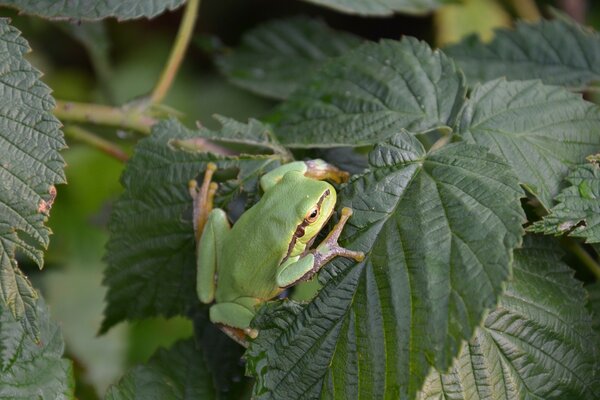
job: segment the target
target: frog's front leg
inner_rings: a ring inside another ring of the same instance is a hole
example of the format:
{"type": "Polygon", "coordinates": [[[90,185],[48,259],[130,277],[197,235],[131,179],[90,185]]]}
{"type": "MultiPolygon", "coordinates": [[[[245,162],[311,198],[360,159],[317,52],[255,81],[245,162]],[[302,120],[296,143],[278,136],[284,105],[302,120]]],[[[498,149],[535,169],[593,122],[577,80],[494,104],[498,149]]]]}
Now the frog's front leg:
{"type": "Polygon", "coordinates": [[[347,221],[352,214],[352,209],[345,207],[342,210],[340,220],[317,248],[301,256],[291,257],[279,266],[276,278],[278,286],[284,288],[291,286],[301,281],[308,280],[318,272],[320,268],[336,256],[340,256],[360,261],[364,260],[364,253],[350,250],[339,246],[337,241],[342,230],[347,221]]]}

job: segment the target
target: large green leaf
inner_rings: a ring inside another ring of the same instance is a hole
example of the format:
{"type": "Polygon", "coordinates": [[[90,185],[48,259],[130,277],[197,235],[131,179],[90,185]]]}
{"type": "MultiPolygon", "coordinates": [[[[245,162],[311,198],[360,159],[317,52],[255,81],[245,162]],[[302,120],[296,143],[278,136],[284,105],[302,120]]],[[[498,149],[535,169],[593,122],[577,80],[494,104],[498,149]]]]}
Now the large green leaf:
{"type": "Polygon", "coordinates": [[[567,232],[571,236],[585,239],[586,242],[595,243],[600,243],[600,168],[594,164],[587,164],[578,167],[568,175],[567,181],[571,186],[563,190],[555,199],[560,203],[551,209],[549,214],[540,221],[533,224],[529,229],[534,232],[559,235],[567,232]]]}
{"type": "Polygon", "coordinates": [[[296,88],[304,86],[323,63],[330,58],[341,55],[360,44],[361,40],[353,35],[331,29],[321,21],[302,17],[295,17],[287,19],[274,21],[261,25],[245,34],[239,47],[217,57],[217,64],[222,73],[233,83],[261,95],[277,98],[287,98],[296,88]]]}
{"type": "Polygon", "coordinates": [[[510,82],[500,79],[484,84],[474,90],[462,111],[457,130],[467,140],[486,146],[494,153],[504,157],[513,168],[526,188],[539,199],[544,207],[550,208],[563,180],[572,166],[583,163],[588,155],[597,152],[600,145],[600,107],[582,100],[580,95],[569,92],[564,88],[544,85],[538,81],[510,82]]]}
{"type": "Polygon", "coordinates": [[[376,16],[384,16],[391,15],[395,12],[413,14],[424,14],[434,10],[444,4],[456,2],[458,0],[304,0],[347,13],[354,14],[376,16]]]}
{"type": "Polygon", "coordinates": [[[429,377],[419,398],[424,399],[545,399],[599,399],[599,342],[591,327],[591,319],[584,306],[585,293],[579,282],[572,278],[572,271],[561,261],[556,242],[528,237],[523,248],[516,251],[512,279],[495,310],[487,317],[484,327],[478,329],[472,339],[463,348],[452,369],[445,374],[434,373],[429,377]]]}
{"type": "Polygon", "coordinates": [[[512,249],[520,244],[524,217],[519,200],[523,193],[512,171],[500,158],[489,153],[482,147],[461,143],[449,145],[427,155],[415,136],[402,132],[379,145],[370,154],[370,171],[352,180],[340,193],[340,203],[355,211],[342,235],[343,245],[366,252],[366,260],[357,266],[345,259],[337,259],[319,275],[326,284],[315,300],[305,307],[286,300],[281,306],[275,302],[262,309],[255,321],[260,333],[247,352],[249,370],[257,379],[256,398],[314,398],[322,395],[335,398],[411,398],[421,386],[431,366],[445,370],[459,352],[462,341],[469,339],[487,311],[495,306],[510,271],[512,249]]]}
{"type": "Polygon", "coordinates": [[[600,335],[600,282],[595,282],[594,284],[586,285],[585,287],[588,294],[588,300],[587,305],[588,309],[592,315],[592,325],[594,330],[596,334],[600,335]]]}
{"type": "Polygon", "coordinates": [[[97,20],[109,17],[114,17],[120,20],[134,19],[143,17],[150,18],[154,17],[166,10],[172,10],[184,4],[186,0],[89,0],[67,1],[29,0],[0,0],[0,6],[8,6],[16,8],[20,12],[53,19],[64,19],[97,20]]]}
{"type": "Polygon", "coordinates": [[[39,399],[72,399],[74,395],[74,381],[71,361],[62,358],[64,349],[64,344],[58,324],[50,320],[48,310],[42,299],[38,298],[34,304],[38,318],[39,334],[39,342],[33,339],[9,310],[0,307],[0,399],[22,400],[39,399]]]}
{"type": "Polygon", "coordinates": [[[105,273],[105,283],[108,287],[106,312],[102,332],[121,320],[161,315],[169,316],[186,313],[192,305],[198,301],[195,289],[195,243],[191,215],[192,200],[188,191],[188,182],[203,173],[207,162],[214,161],[220,169],[238,168],[245,176],[222,187],[227,191],[221,194],[230,200],[240,189],[251,193],[256,191],[256,180],[250,179],[262,171],[277,165],[278,160],[276,156],[219,157],[209,153],[197,151],[187,148],[198,138],[203,139],[202,133],[211,134],[206,130],[190,131],[174,120],[156,124],[150,137],[139,142],[122,178],[125,191],[114,207],[109,226],[110,233],[106,259],[109,265],[105,273]]]}
{"type": "Polygon", "coordinates": [[[197,349],[193,339],[177,342],[169,350],[159,349],[147,364],[136,366],[125,375],[117,384],[110,387],[105,397],[106,400],[131,400],[135,399],[154,400],[195,400],[200,399],[204,400],[215,399],[216,395],[212,383],[211,374],[202,359],[202,352],[197,349]]]}
{"type": "Polygon", "coordinates": [[[54,185],[65,181],[63,170],[64,162],[58,151],[65,147],[59,121],[52,115],[54,104],[49,88],[40,81],[40,74],[22,57],[29,49],[27,42],[20,36],[20,32],[11,26],[7,19],[0,19],[0,124],[0,145],[1,149],[0,166],[0,309],[8,308],[21,321],[28,332],[37,334],[35,311],[36,294],[24,274],[19,271],[15,259],[15,252],[21,252],[37,263],[41,267],[43,263],[43,249],[49,245],[49,229],[44,225],[56,193],[54,185]]]}
{"type": "Polygon", "coordinates": [[[404,129],[416,132],[422,132],[446,127],[453,124],[457,113],[463,103],[466,90],[464,77],[451,60],[438,50],[432,51],[428,45],[413,38],[404,38],[400,41],[385,40],[378,43],[368,43],[326,64],[305,87],[298,90],[280,107],[278,124],[276,131],[282,142],[291,147],[327,147],[376,143],[404,129]]]}
{"type": "Polygon", "coordinates": [[[464,72],[472,85],[478,82],[483,82],[502,77],[512,80],[540,79],[547,84],[567,86],[572,89],[582,89],[594,81],[600,80],[600,34],[563,20],[547,21],[543,20],[535,23],[518,22],[515,30],[500,29],[496,31],[494,40],[488,43],[483,42],[476,36],[468,37],[458,44],[445,48],[444,51],[455,60],[464,72]]]}

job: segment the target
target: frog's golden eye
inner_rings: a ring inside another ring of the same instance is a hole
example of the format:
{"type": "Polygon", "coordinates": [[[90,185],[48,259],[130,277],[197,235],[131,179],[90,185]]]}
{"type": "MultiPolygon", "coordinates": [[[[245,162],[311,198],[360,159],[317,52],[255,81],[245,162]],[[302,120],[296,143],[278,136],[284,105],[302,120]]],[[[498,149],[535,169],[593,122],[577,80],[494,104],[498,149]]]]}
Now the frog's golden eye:
{"type": "Polygon", "coordinates": [[[313,223],[318,219],[319,215],[319,208],[316,206],[315,206],[308,212],[305,218],[306,222],[311,223],[313,223]]]}

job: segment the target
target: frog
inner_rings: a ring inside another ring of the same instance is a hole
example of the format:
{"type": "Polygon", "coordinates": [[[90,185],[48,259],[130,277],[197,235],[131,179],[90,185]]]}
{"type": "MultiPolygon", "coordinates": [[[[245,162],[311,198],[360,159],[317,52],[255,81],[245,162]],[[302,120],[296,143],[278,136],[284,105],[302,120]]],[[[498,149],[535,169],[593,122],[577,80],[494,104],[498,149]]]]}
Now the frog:
{"type": "Polygon", "coordinates": [[[328,182],[341,183],[348,179],[348,173],[322,160],[293,161],[280,166],[263,175],[259,181],[263,193],[259,201],[243,213],[234,224],[230,224],[226,213],[223,209],[214,207],[214,197],[219,185],[212,180],[217,167],[215,163],[208,163],[201,186],[194,180],[190,181],[189,190],[193,200],[193,215],[196,244],[196,289],[199,300],[205,304],[210,304],[209,319],[235,341],[247,347],[250,339],[255,339],[259,334],[258,330],[251,328],[251,322],[262,304],[279,296],[287,289],[297,284],[313,279],[322,267],[335,257],[343,257],[361,262],[365,253],[344,248],[338,244],[339,236],[352,213],[352,208],[342,207],[339,220],[319,245],[311,248],[318,235],[324,228],[335,211],[337,196],[334,186],[328,182]]]}

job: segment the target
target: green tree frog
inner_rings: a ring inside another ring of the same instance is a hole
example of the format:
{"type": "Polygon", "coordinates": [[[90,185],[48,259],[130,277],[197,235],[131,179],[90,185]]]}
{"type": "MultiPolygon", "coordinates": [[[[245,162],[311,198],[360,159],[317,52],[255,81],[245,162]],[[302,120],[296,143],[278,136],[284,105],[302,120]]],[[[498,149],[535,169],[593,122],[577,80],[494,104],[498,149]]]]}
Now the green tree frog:
{"type": "Polygon", "coordinates": [[[200,301],[207,304],[214,303],[209,310],[210,320],[231,337],[243,345],[247,345],[247,336],[255,338],[259,332],[250,328],[250,323],[261,304],[277,296],[286,288],[311,278],[332,258],[340,256],[360,261],[365,257],[363,253],[339,247],[337,240],[352,211],[347,207],[342,209],[340,220],[324,240],[314,249],[310,249],[313,242],[334,212],[336,201],[336,191],[332,185],[323,180],[328,179],[339,183],[348,178],[348,174],[321,160],[288,163],[264,175],[260,182],[264,194],[258,202],[242,214],[231,228],[224,210],[213,208],[213,198],[218,186],[211,180],[217,165],[208,163],[202,185],[198,188],[195,180],[190,182],[190,192],[194,200],[194,225],[197,243],[197,291],[200,301]]]}

